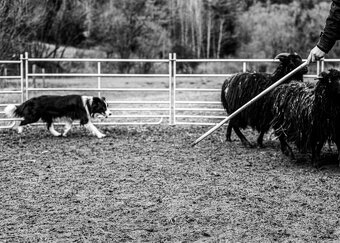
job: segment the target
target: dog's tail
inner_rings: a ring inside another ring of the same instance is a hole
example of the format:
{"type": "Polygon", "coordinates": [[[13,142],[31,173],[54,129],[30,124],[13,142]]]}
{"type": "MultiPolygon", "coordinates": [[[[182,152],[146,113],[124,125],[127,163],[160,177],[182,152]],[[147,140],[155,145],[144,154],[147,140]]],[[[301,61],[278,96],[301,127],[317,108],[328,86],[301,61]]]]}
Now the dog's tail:
{"type": "Polygon", "coordinates": [[[16,113],[17,107],[16,105],[11,104],[9,105],[6,107],[5,107],[4,111],[7,117],[11,118],[16,117],[16,113]]]}

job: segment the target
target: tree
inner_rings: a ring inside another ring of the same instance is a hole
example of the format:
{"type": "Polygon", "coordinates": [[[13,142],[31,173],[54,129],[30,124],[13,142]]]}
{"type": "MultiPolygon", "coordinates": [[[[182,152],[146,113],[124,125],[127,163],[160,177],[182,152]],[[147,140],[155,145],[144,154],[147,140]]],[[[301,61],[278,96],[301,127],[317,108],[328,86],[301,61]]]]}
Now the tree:
{"type": "Polygon", "coordinates": [[[244,58],[265,58],[272,57],[281,52],[285,52],[289,50],[295,49],[294,41],[297,33],[297,28],[295,24],[295,20],[300,10],[297,2],[290,5],[277,5],[277,4],[266,6],[262,6],[261,4],[257,4],[251,7],[249,11],[245,12],[239,17],[238,22],[239,27],[237,34],[241,44],[239,50],[238,56],[244,58]]]}
{"type": "MultiPolygon", "coordinates": [[[[292,50],[297,52],[301,55],[306,58],[309,50],[317,43],[320,33],[324,26],[326,18],[329,13],[329,3],[325,2],[316,3],[313,8],[303,9],[301,5],[306,3],[304,1],[300,2],[294,1],[288,5],[284,4],[279,4],[263,5],[259,3],[255,4],[247,11],[242,14],[238,19],[238,25],[237,36],[241,44],[238,50],[238,56],[244,58],[264,58],[273,57],[280,52],[284,52],[292,50]]],[[[334,48],[333,53],[339,53],[338,49],[334,48]]]]}
{"type": "Polygon", "coordinates": [[[27,50],[31,56],[40,57],[56,57],[58,53],[63,53],[57,51],[62,46],[77,45],[83,41],[84,24],[85,18],[84,10],[80,1],[52,0],[45,1],[31,0],[16,0],[12,1],[0,1],[0,57],[6,59],[16,54],[22,53],[27,50]]]}
{"type": "Polygon", "coordinates": [[[215,39],[215,46],[216,44],[215,53],[215,57],[218,58],[228,55],[234,55],[237,49],[237,41],[235,37],[235,25],[237,17],[240,13],[242,6],[241,2],[236,2],[225,0],[219,0],[217,1],[212,1],[212,7],[215,25],[215,32],[217,36],[215,39]]]}
{"type": "MultiPolygon", "coordinates": [[[[237,16],[243,5],[242,2],[237,1],[219,0],[189,0],[187,1],[175,0],[170,1],[172,16],[171,38],[173,43],[173,47],[181,46],[190,49],[191,51],[185,53],[194,53],[195,57],[199,57],[203,56],[208,57],[220,57],[233,54],[236,49],[237,43],[234,37],[235,23],[237,16]]],[[[179,53],[180,57],[188,58],[187,56],[183,56],[184,53],[179,53]]]]}
{"type": "MultiPolygon", "coordinates": [[[[159,17],[158,15],[151,12],[158,3],[154,1],[146,0],[118,0],[114,2],[107,2],[103,8],[97,10],[97,17],[93,24],[94,27],[90,34],[90,38],[94,43],[98,43],[106,53],[108,58],[114,56],[125,59],[131,58],[137,55],[140,57],[154,57],[165,51],[163,50],[168,41],[166,31],[160,26],[155,23],[154,19],[159,17]]],[[[133,64],[128,62],[119,64],[119,68],[121,72],[129,72],[133,64]]]]}
{"type": "Polygon", "coordinates": [[[31,2],[27,1],[1,1],[0,4],[0,59],[10,59],[15,56],[18,56],[24,50],[27,43],[30,39],[30,35],[31,31],[34,31],[34,27],[36,27],[37,22],[41,22],[41,15],[37,15],[34,19],[31,19],[30,16],[32,12],[36,5],[34,1],[31,2]],[[30,22],[32,25],[28,26],[26,22],[30,22]]]}
{"type": "MultiPolygon", "coordinates": [[[[321,2],[314,5],[314,7],[301,12],[301,13],[296,20],[297,32],[295,38],[295,44],[297,48],[300,52],[305,54],[307,58],[308,53],[316,44],[319,39],[321,31],[323,30],[327,16],[328,16],[330,8],[330,4],[327,2],[321,2]]],[[[340,53],[339,46],[338,43],[326,57],[337,58],[340,53]]]]}
{"type": "Polygon", "coordinates": [[[46,48],[49,50],[44,50],[43,48],[39,48],[32,54],[36,56],[53,57],[57,57],[58,53],[62,56],[63,52],[67,46],[77,46],[85,39],[84,35],[85,28],[86,14],[84,6],[80,1],[71,1],[61,0],[57,1],[53,0],[48,0],[40,4],[41,11],[43,12],[43,17],[41,21],[41,25],[36,29],[35,34],[32,39],[43,46],[46,43],[52,44],[54,48],[46,48]],[[59,52],[57,50],[63,46],[63,51],[59,52]]]}

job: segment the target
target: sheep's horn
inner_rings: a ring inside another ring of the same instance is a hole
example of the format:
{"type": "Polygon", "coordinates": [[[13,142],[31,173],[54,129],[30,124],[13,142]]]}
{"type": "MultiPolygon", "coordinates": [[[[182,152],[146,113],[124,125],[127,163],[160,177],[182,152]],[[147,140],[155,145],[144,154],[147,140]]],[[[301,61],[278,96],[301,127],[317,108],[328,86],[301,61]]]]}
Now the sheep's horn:
{"type": "Polygon", "coordinates": [[[290,53],[281,53],[277,55],[274,59],[279,59],[281,57],[286,57],[290,55],[290,53]]]}

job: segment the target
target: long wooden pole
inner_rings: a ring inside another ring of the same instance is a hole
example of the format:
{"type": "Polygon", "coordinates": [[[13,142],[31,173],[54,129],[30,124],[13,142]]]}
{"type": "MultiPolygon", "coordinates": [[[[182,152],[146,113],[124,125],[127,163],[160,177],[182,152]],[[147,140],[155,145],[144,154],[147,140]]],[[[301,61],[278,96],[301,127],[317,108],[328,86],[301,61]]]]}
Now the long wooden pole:
{"type": "Polygon", "coordinates": [[[191,144],[191,146],[194,146],[211,134],[225,123],[234,117],[246,108],[262,97],[269,92],[300,70],[308,65],[308,64],[309,63],[305,62],[299,66],[283,77],[276,82],[260,93],[249,101],[234,112],[228,116],[223,120],[217,124],[212,128],[204,134],[191,144]]]}

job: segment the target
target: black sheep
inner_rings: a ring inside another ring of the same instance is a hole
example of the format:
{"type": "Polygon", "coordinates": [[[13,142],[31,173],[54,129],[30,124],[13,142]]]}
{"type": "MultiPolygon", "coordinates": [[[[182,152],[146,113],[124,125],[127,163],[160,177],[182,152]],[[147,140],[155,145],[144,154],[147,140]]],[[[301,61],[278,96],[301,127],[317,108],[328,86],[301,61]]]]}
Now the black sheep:
{"type": "Polygon", "coordinates": [[[284,154],[294,159],[294,155],[288,142],[294,142],[299,150],[308,151],[312,151],[312,163],[316,165],[323,146],[328,139],[333,139],[340,149],[340,137],[338,136],[340,129],[338,121],[340,117],[339,115],[340,109],[339,101],[340,91],[340,72],[336,70],[332,69],[327,73],[325,72],[321,73],[319,80],[316,84],[296,82],[295,81],[279,86],[269,95],[273,103],[273,115],[272,126],[281,143],[281,149],[284,154]]]}
{"type": "Polygon", "coordinates": [[[338,156],[339,168],[340,166],[340,85],[337,85],[337,82],[340,82],[340,72],[335,73],[334,70],[331,74],[335,75],[330,78],[334,80],[333,83],[335,83],[333,87],[333,95],[332,104],[330,113],[331,113],[330,125],[331,129],[330,140],[334,142],[336,144],[338,151],[338,156]]]}
{"type": "MultiPolygon", "coordinates": [[[[273,74],[250,72],[236,74],[229,79],[225,80],[222,86],[221,95],[221,102],[228,115],[232,113],[271,85],[303,63],[301,57],[295,53],[281,53],[274,59],[279,59],[280,63],[273,74]]],[[[261,147],[263,146],[263,136],[270,128],[270,122],[272,119],[271,109],[272,105],[268,99],[268,94],[267,94],[233,118],[229,122],[226,135],[226,140],[231,142],[231,133],[233,128],[244,146],[249,147],[252,146],[240,130],[240,128],[244,129],[248,126],[257,131],[261,133],[260,134],[257,140],[257,144],[261,147]]],[[[303,74],[307,73],[308,69],[304,68],[285,81],[286,83],[292,80],[303,81],[303,74]]]]}

